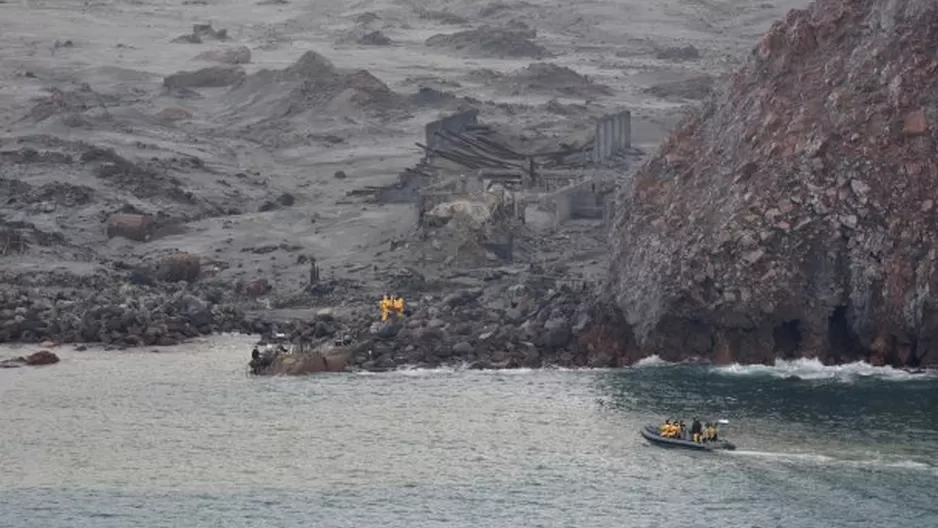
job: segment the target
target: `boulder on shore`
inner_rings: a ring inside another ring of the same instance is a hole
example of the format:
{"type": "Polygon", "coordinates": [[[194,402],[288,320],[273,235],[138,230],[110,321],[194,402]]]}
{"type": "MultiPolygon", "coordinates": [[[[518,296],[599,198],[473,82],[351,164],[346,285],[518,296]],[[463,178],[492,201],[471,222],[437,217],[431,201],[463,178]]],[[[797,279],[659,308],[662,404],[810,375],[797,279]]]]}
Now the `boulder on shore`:
{"type": "Polygon", "coordinates": [[[27,356],[0,361],[0,368],[14,368],[22,366],[38,366],[54,364],[60,361],[59,357],[55,354],[46,350],[41,350],[27,356]]]}

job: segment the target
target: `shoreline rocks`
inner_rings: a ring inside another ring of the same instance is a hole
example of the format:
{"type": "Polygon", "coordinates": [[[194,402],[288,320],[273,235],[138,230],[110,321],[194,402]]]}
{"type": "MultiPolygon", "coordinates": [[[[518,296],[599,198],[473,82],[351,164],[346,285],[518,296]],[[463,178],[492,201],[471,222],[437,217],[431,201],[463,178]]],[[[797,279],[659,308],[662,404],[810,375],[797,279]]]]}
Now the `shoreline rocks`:
{"type": "Polygon", "coordinates": [[[134,285],[121,278],[91,277],[85,280],[85,286],[94,285],[99,287],[83,288],[78,280],[70,287],[58,287],[47,281],[44,288],[7,288],[0,295],[0,343],[38,343],[49,340],[61,343],[100,343],[117,346],[165,346],[177,344],[188,338],[215,333],[239,331],[243,323],[243,315],[237,307],[220,301],[225,295],[222,288],[207,286],[195,286],[185,283],[160,284],[156,286],[134,285]]]}
{"type": "MultiPolygon", "coordinates": [[[[593,321],[588,309],[593,293],[584,287],[572,289],[554,278],[533,277],[509,287],[496,281],[483,282],[481,287],[439,292],[400,291],[408,300],[408,316],[380,324],[372,295],[344,288],[338,295],[320,293],[342,287],[321,282],[317,290],[302,293],[298,303],[321,306],[309,319],[277,319],[269,309],[257,310],[259,299],[243,295],[244,285],[202,278],[189,282],[162,282],[158,280],[130,280],[146,272],[135,270],[81,277],[33,274],[30,278],[33,287],[7,288],[0,293],[0,343],[96,343],[119,348],[172,346],[191,338],[219,333],[241,333],[268,336],[283,334],[285,342],[315,351],[324,350],[323,357],[342,360],[324,370],[340,370],[346,367],[381,370],[409,365],[429,367],[466,363],[474,368],[613,366],[625,364],[627,358],[604,349],[611,341],[593,342],[579,335],[593,321]]],[[[292,359],[273,370],[282,373],[316,372],[305,360],[298,364],[292,359]]],[[[264,288],[269,300],[276,297],[269,284],[264,288]]],[[[24,278],[5,277],[11,284],[22,283],[24,278]]]]}
{"type": "MultiPolygon", "coordinates": [[[[97,343],[116,348],[158,347],[180,344],[191,338],[219,333],[242,333],[262,336],[262,341],[281,341],[289,348],[300,347],[300,354],[276,354],[255,373],[267,375],[296,375],[347,370],[387,371],[405,367],[431,368],[460,365],[472,369],[545,368],[603,368],[628,366],[647,356],[648,348],[639,345],[619,308],[612,301],[600,302],[595,288],[567,286],[561,278],[530,277],[509,279],[514,285],[495,282],[478,287],[445,292],[401,292],[408,300],[408,316],[381,323],[371,295],[343,293],[337,299],[311,292],[304,305],[330,304],[307,318],[278,318],[269,310],[250,311],[258,300],[238,294],[238,284],[212,283],[204,279],[190,283],[159,283],[141,286],[128,283],[124,276],[50,277],[31,279],[41,287],[0,292],[0,314],[5,317],[0,329],[0,343],[36,343],[46,349],[56,343],[97,343]]],[[[669,362],[705,358],[720,362],[739,361],[739,356],[704,356],[690,339],[658,354],[669,362]]],[[[43,356],[34,359],[20,358],[3,362],[5,368],[39,363],[43,356]]],[[[740,361],[771,363],[775,355],[751,356],[757,359],[740,361]]],[[[249,349],[245,349],[244,362],[249,363],[249,349]]]]}

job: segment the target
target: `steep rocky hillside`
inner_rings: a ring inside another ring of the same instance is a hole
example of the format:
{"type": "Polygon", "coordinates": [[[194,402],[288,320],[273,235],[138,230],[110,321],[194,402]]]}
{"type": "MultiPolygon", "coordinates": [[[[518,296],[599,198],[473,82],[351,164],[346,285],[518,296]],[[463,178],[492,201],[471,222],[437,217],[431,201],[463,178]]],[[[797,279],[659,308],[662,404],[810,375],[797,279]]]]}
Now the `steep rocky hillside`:
{"type": "Polygon", "coordinates": [[[938,168],[935,158],[938,99],[938,4],[930,0],[818,0],[807,9],[794,11],[767,32],[744,67],[731,78],[726,88],[677,129],[622,193],[613,241],[611,277],[616,303],[632,329],[635,346],[630,355],[658,353],[671,358],[696,356],[752,362],[781,357],[816,356],[832,363],[861,358],[898,365],[938,365],[938,273],[936,269],[936,201],[938,197],[938,168]]]}

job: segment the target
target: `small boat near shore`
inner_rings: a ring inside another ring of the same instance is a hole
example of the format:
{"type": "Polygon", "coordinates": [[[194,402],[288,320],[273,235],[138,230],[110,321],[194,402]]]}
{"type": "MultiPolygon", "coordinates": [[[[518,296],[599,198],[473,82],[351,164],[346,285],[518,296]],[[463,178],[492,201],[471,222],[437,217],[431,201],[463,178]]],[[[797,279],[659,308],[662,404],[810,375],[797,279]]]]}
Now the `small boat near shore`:
{"type": "Polygon", "coordinates": [[[647,425],[640,430],[641,436],[650,443],[662,447],[681,448],[702,451],[729,450],[735,450],[736,446],[730,442],[724,440],[720,440],[705,442],[696,442],[689,440],[685,440],[678,438],[671,438],[662,436],[659,432],[657,427],[653,425],[647,425]]]}

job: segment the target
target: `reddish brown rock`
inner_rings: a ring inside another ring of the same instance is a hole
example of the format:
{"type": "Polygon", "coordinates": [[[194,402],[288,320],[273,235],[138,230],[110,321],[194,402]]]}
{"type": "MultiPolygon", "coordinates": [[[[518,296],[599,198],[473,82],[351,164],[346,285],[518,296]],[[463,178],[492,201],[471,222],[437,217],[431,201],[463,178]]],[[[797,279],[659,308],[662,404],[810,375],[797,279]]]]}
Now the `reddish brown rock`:
{"type": "Polygon", "coordinates": [[[867,358],[882,364],[913,365],[938,364],[938,222],[932,207],[938,197],[938,163],[933,155],[938,138],[927,120],[938,108],[938,4],[930,0],[817,0],[808,9],[792,11],[765,34],[747,64],[731,77],[724,90],[686,120],[622,190],[612,238],[611,290],[642,354],[702,356],[722,361],[765,362],[777,357],[816,357],[828,364],[867,358]]]}
{"type": "Polygon", "coordinates": [[[47,350],[42,350],[25,357],[18,357],[0,361],[0,368],[14,368],[24,366],[36,366],[56,364],[60,361],[57,355],[47,350]]]}
{"type": "Polygon", "coordinates": [[[58,363],[60,360],[56,354],[46,350],[41,350],[30,355],[25,358],[25,363],[31,366],[48,365],[58,363]]]}

